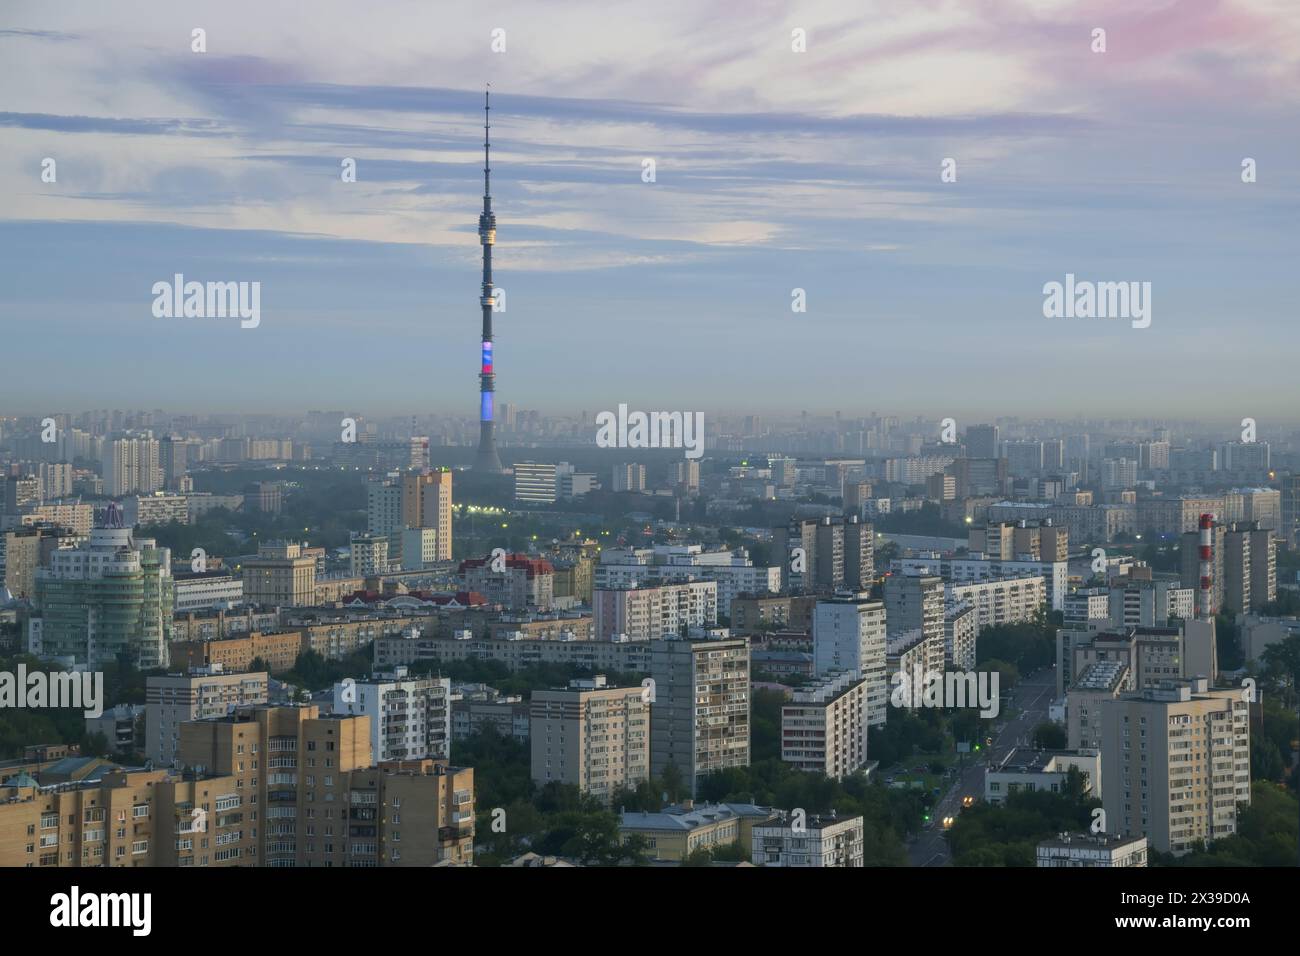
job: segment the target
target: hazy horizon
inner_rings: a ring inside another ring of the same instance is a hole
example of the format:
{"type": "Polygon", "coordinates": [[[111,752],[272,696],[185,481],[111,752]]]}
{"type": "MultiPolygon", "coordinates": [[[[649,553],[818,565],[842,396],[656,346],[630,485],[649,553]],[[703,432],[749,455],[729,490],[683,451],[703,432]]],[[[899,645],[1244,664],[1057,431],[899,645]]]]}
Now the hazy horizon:
{"type": "Polygon", "coordinates": [[[909,412],[974,424],[1001,417],[1223,421],[1225,433],[1249,415],[1264,433],[1297,418],[1295,295],[1300,9],[1261,0],[1075,3],[1064,0],[866,6],[849,19],[830,2],[799,6],[665,3],[608,16],[602,4],[526,5],[314,4],[309,26],[298,10],[244,2],[188,4],[182,9],[131,0],[115,4],[11,5],[0,21],[0,353],[0,415],[108,408],[222,409],[221,415],[291,408],[476,416],[483,86],[492,82],[496,278],[508,309],[495,317],[497,401],[559,414],[608,409],[735,409],[734,414],[909,412]],[[261,282],[260,325],[242,329],[238,319],[155,319],[151,287],[179,272],[192,280],[261,282]],[[1151,321],[1044,318],[1044,286],[1070,274],[1082,281],[1151,283],[1151,321]],[[193,28],[206,30],[206,53],[190,52],[193,28]],[[356,159],[356,183],[340,180],[343,158],[356,159]],[[794,288],[806,290],[807,313],[790,311],[794,288]],[[807,30],[807,53],[790,49],[794,29],[807,30]],[[42,182],[44,158],[57,160],[57,182],[42,182]],[[957,181],[941,182],[941,163],[956,159],[957,181]],[[1257,161],[1257,182],[1242,182],[1244,158],[1257,161]],[[642,182],[643,158],[655,159],[656,182],[642,182]],[[1106,29],[1106,53],[1090,50],[1097,27],[1106,29]],[[495,28],[506,30],[506,52],[491,51],[495,28]]]}

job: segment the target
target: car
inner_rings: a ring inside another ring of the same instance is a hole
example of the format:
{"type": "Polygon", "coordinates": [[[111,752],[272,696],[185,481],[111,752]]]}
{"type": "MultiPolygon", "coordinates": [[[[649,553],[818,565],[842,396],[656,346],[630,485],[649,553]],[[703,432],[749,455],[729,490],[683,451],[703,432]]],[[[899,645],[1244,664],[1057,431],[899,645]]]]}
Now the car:
{"type": "Polygon", "coordinates": [[[948,829],[952,827],[954,823],[954,817],[950,816],[943,817],[943,828],[948,829]]]}
{"type": "Polygon", "coordinates": [[[966,808],[973,806],[974,801],[974,797],[970,795],[963,796],[962,805],[965,809],[966,808]]]}

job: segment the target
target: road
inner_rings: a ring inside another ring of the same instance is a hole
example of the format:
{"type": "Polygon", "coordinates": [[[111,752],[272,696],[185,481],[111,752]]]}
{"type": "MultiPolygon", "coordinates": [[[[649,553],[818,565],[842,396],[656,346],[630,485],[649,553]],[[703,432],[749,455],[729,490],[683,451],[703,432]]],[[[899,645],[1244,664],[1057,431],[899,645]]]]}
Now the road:
{"type": "Polygon", "coordinates": [[[931,811],[931,823],[908,848],[911,866],[949,866],[950,856],[942,824],[946,816],[956,817],[960,812],[963,797],[968,795],[983,799],[985,769],[990,762],[1000,766],[1016,747],[1030,746],[1033,728],[1047,719],[1048,707],[1055,691],[1055,672],[1050,666],[1028,675],[1012,691],[1012,711],[1018,715],[996,725],[1002,728],[996,735],[992,747],[983,749],[976,759],[967,756],[965,767],[953,778],[953,782],[931,811]]]}

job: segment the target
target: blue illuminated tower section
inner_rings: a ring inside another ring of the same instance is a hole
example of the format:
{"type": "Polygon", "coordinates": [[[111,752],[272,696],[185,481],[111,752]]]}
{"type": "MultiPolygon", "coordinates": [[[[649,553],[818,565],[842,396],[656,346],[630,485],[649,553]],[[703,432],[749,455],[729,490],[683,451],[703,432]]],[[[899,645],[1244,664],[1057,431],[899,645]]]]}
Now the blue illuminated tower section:
{"type": "Polygon", "coordinates": [[[480,384],[480,439],[474,471],[498,474],[504,471],[496,449],[494,435],[494,382],[492,316],[495,302],[492,275],[492,248],[495,242],[496,218],[492,210],[490,190],[490,91],[485,91],[485,155],[484,178],[485,184],[483,210],[479,218],[478,232],[482,249],[483,272],[480,302],[482,310],[482,334],[480,384]]]}

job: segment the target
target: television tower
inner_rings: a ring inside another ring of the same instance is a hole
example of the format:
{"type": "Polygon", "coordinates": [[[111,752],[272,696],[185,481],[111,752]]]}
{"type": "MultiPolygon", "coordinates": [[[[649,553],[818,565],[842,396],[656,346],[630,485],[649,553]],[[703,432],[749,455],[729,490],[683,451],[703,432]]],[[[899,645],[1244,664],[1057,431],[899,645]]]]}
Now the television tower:
{"type": "Polygon", "coordinates": [[[480,384],[480,440],[474,468],[476,472],[499,474],[504,471],[495,446],[494,431],[494,402],[495,380],[493,361],[492,317],[495,301],[492,277],[492,247],[495,242],[496,218],[492,210],[490,187],[490,89],[485,94],[485,151],[483,211],[480,215],[478,232],[482,249],[482,284],[480,302],[482,310],[482,338],[480,384]]]}

